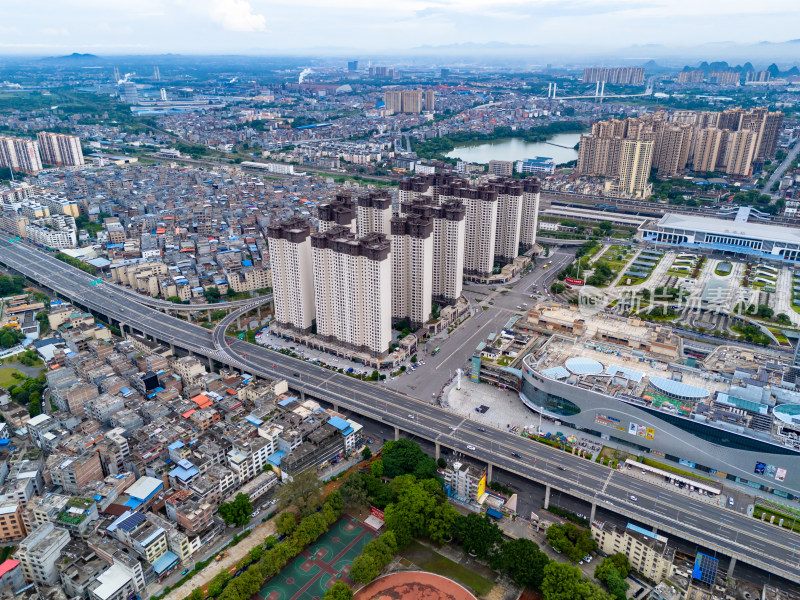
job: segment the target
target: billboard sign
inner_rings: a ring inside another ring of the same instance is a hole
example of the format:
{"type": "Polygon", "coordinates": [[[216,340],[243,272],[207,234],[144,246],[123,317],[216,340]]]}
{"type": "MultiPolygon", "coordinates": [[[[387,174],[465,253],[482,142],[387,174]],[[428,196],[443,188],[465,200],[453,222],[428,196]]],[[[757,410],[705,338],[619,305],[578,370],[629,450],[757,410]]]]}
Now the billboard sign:
{"type": "Polygon", "coordinates": [[[775,478],[776,480],[781,482],[785,481],[787,474],[787,470],[782,468],[777,468],[775,474],[775,478]]]}
{"type": "Polygon", "coordinates": [[[482,477],[479,481],[477,487],[477,495],[476,493],[477,498],[479,498],[485,493],[486,489],[486,474],[485,471],[482,477]]]}
{"type": "Polygon", "coordinates": [[[566,277],[568,278],[565,278],[566,283],[567,283],[571,285],[576,285],[580,286],[584,285],[584,280],[582,279],[577,279],[566,277]]]}
{"type": "Polygon", "coordinates": [[[381,510],[373,506],[370,506],[370,514],[382,520],[384,519],[384,512],[381,510]]]}
{"type": "Polygon", "coordinates": [[[766,467],[766,463],[761,462],[757,462],[755,466],[755,471],[754,469],[755,474],[763,475],[765,473],[766,467]]]}

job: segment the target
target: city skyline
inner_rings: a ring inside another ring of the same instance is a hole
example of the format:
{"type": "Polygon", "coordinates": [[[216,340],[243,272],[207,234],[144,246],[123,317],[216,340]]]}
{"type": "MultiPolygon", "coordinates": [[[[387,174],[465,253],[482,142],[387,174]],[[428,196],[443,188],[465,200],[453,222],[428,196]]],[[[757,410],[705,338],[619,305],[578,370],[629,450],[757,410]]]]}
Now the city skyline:
{"type": "Polygon", "coordinates": [[[263,0],[203,0],[198,2],[145,0],[134,5],[77,0],[65,3],[42,1],[2,8],[0,54],[39,54],[79,52],[124,53],[178,52],[192,54],[236,53],[263,54],[307,51],[322,54],[361,49],[378,54],[407,50],[434,49],[466,44],[511,44],[557,50],[565,55],[602,50],[639,47],[647,57],[647,50],[661,45],[677,49],[702,44],[746,44],[796,42],[800,12],[796,4],[786,0],[757,6],[739,1],[725,4],[719,0],[693,4],[672,0],[644,3],[625,0],[609,3],[592,0],[557,3],[546,0],[507,0],[492,3],[446,0],[402,0],[386,7],[359,1],[333,3],[305,0],[289,5],[263,0]]]}

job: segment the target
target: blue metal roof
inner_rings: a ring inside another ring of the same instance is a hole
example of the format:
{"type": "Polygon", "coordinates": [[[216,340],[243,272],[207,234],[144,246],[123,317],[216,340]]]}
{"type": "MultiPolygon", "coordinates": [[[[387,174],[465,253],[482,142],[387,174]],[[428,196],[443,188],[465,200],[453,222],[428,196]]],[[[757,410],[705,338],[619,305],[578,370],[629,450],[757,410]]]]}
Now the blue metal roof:
{"type": "Polygon", "coordinates": [[[343,431],[350,427],[350,423],[346,420],[336,416],[332,416],[327,423],[333,426],[342,431],[343,431]]]}
{"type": "Polygon", "coordinates": [[[282,458],[284,458],[287,453],[283,451],[278,451],[268,457],[268,462],[273,465],[280,466],[282,458]]]}
{"type": "Polygon", "coordinates": [[[654,532],[628,522],[627,529],[629,529],[650,538],[655,539],[656,535],[654,532]]]}
{"type": "Polygon", "coordinates": [[[504,515],[499,511],[493,508],[488,508],[487,511],[487,515],[496,519],[501,519],[504,515]]]}
{"type": "Polygon", "coordinates": [[[169,475],[177,478],[183,481],[187,481],[193,477],[199,474],[198,468],[192,466],[189,470],[182,467],[177,467],[171,471],[170,471],[169,475]]]}
{"type": "Polygon", "coordinates": [[[153,567],[154,571],[158,574],[162,573],[176,564],[177,564],[179,556],[168,550],[165,554],[160,557],[153,563],[153,567]]]}

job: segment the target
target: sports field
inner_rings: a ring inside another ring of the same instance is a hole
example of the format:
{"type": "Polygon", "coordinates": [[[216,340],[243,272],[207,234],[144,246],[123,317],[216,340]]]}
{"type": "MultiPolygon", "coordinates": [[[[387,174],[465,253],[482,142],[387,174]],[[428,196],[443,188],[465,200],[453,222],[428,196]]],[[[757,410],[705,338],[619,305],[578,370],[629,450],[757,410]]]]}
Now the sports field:
{"type": "Polygon", "coordinates": [[[346,515],[336,523],[321,537],[304,551],[266,584],[252,600],[321,600],[327,590],[335,581],[341,580],[352,586],[353,582],[347,577],[354,558],[360,554],[363,546],[376,536],[373,530],[346,515]]]}

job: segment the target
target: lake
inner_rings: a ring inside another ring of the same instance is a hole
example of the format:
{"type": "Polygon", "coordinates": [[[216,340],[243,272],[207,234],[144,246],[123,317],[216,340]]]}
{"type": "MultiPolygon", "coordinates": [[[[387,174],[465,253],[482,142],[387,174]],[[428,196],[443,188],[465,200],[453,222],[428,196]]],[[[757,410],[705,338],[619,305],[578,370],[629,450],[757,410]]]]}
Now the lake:
{"type": "Polygon", "coordinates": [[[463,145],[457,147],[445,156],[474,163],[486,164],[491,160],[517,161],[538,156],[554,158],[556,164],[565,163],[578,158],[578,152],[572,149],[579,140],[581,133],[562,133],[551,137],[548,141],[569,148],[564,148],[543,142],[531,143],[518,138],[510,138],[463,145]]]}

